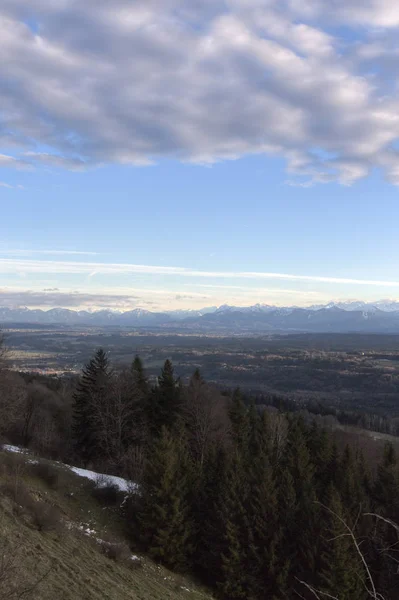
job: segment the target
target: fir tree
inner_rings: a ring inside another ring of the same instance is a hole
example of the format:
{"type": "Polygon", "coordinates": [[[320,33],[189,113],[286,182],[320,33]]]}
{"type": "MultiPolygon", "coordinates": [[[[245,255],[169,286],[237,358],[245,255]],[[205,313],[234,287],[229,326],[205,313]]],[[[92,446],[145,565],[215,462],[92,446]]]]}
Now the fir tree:
{"type": "Polygon", "coordinates": [[[291,476],[296,499],[294,514],[290,516],[291,527],[285,529],[285,551],[291,563],[291,569],[295,566],[295,572],[291,570],[291,575],[306,580],[311,580],[315,571],[318,549],[315,543],[319,525],[317,499],[313,479],[314,467],[311,460],[306,438],[306,429],[302,420],[294,417],[289,424],[285,462],[285,467],[289,472],[291,476]]]}
{"type": "Polygon", "coordinates": [[[182,443],[171,435],[164,426],[160,435],[155,439],[149,455],[142,488],[142,502],[137,515],[141,528],[143,540],[150,555],[155,559],[172,568],[179,570],[184,570],[190,562],[192,550],[191,544],[192,530],[192,524],[187,500],[188,492],[187,472],[184,466],[184,456],[186,451],[182,443]]]}
{"type": "Polygon", "coordinates": [[[338,491],[330,484],[327,494],[327,500],[326,509],[322,515],[323,523],[321,558],[322,563],[320,572],[319,587],[325,593],[343,600],[360,600],[365,598],[365,575],[363,565],[354,545],[353,541],[345,525],[346,515],[338,491]]]}
{"type": "Polygon", "coordinates": [[[247,451],[250,432],[249,416],[247,407],[244,404],[240,390],[237,388],[233,394],[231,405],[229,411],[229,416],[231,424],[231,437],[236,448],[240,451],[247,451]]]}
{"type": "Polygon", "coordinates": [[[112,375],[106,353],[100,348],[84,369],[73,398],[73,432],[75,451],[86,465],[95,458],[103,456],[105,449],[102,444],[104,431],[101,417],[106,409],[109,398],[110,384],[112,375]]]}
{"type": "Polygon", "coordinates": [[[219,583],[219,587],[225,597],[234,600],[247,597],[245,592],[248,588],[249,575],[247,570],[248,558],[248,544],[250,530],[246,505],[248,498],[248,482],[245,471],[245,460],[237,448],[233,453],[227,475],[221,503],[220,514],[224,528],[224,535],[225,549],[222,553],[222,571],[223,579],[219,583]]]}
{"type": "Polygon", "coordinates": [[[158,378],[158,385],[154,388],[149,396],[146,409],[148,425],[154,435],[158,435],[164,426],[171,430],[176,424],[180,414],[181,406],[181,392],[180,381],[175,378],[173,365],[170,360],[166,360],[160,376],[158,378]]]}
{"type": "Polygon", "coordinates": [[[266,414],[259,418],[251,409],[250,414],[251,429],[250,444],[251,450],[247,471],[249,482],[248,500],[246,509],[249,523],[247,556],[248,584],[248,597],[258,599],[273,600],[281,597],[281,592],[285,585],[285,565],[281,563],[279,552],[282,539],[282,531],[279,521],[277,492],[272,468],[269,461],[270,447],[266,414]]]}
{"type": "Polygon", "coordinates": [[[140,400],[144,400],[149,393],[149,389],[148,380],[146,376],[141,358],[137,355],[136,355],[131,366],[131,372],[133,383],[134,391],[136,396],[140,398],[140,400]]]}

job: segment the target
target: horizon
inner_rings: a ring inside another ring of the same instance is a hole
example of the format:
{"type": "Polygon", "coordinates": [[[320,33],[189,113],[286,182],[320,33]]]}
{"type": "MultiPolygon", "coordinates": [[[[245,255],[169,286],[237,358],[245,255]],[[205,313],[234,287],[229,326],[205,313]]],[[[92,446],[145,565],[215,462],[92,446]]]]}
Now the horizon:
{"type": "Polygon", "coordinates": [[[49,0],[33,4],[28,0],[5,0],[0,7],[0,17],[4,33],[0,46],[6,59],[0,67],[1,81],[0,188],[3,234],[0,244],[0,305],[128,310],[138,307],[153,311],[199,309],[205,306],[271,304],[280,306],[324,304],[334,298],[372,301],[385,296],[399,297],[399,277],[394,259],[399,253],[397,226],[399,219],[399,130],[396,58],[398,51],[399,11],[388,2],[335,0],[333,8],[319,0],[307,2],[240,0],[194,2],[143,0],[116,3],[65,0],[59,7],[49,0]]]}
{"type": "Polygon", "coordinates": [[[63,311],[68,311],[76,313],[83,313],[94,314],[102,312],[109,312],[117,315],[121,315],[129,312],[162,313],[168,314],[198,312],[209,313],[219,311],[225,309],[237,309],[237,310],[253,308],[288,309],[302,309],[319,310],[334,307],[345,310],[350,309],[351,311],[362,310],[362,308],[353,308],[353,305],[357,305],[377,308],[383,311],[388,312],[393,309],[386,310],[387,305],[398,305],[395,310],[399,310],[399,299],[387,298],[368,302],[354,299],[344,300],[337,299],[321,304],[311,304],[304,306],[299,306],[295,304],[289,305],[268,304],[262,303],[243,305],[233,305],[227,304],[207,306],[197,309],[184,308],[164,310],[151,310],[138,306],[133,309],[127,310],[103,307],[99,308],[76,308],[56,306],[45,306],[29,307],[20,305],[8,306],[0,305],[0,310],[19,311],[41,311],[45,313],[58,310],[63,311]]]}

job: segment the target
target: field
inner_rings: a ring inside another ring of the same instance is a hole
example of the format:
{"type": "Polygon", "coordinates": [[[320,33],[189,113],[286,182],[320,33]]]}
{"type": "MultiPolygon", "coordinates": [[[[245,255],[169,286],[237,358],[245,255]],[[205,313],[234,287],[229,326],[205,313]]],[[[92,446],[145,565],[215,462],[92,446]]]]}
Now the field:
{"type": "Polygon", "coordinates": [[[186,380],[196,368],[200,369],[205,379],[226,388],[239,387],[254,394],[277,394],[287,398],[312,400],[341,408],[354,408],[393,417],[399,417],[399,335],[311,334],[270,336],[234,337],[180,335],[166,335],[151,331],[88,328],[84,329],[28,328],[14,327],[5,332],[13,369],[47,373],[78,373],[97,348],[102,347],[108,351],[112,362],[118,368],[128,365],[136,353],[140,354],[150,377],[154,380],[166,358],[172,359],[177,374],[186,380]]]}

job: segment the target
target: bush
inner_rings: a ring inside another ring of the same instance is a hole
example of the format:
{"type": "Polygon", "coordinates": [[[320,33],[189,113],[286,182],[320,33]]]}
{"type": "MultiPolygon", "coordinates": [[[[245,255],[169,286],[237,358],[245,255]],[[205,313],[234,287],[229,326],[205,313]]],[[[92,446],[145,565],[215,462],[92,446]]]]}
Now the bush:
{"type": "Polygon", "coordinates": [[[92,496],[100,503],[107,506],[113,506],[117,504],[119,499],[120,494],[119,489],[116,485],[109,483],[108,485],[93,488],[92,492],[92,496]]]}
{"type": "Polygon", "coordinates": [[[58,489],[59,485],[59,469],[47,463],[40,463],[30,465],[32,474],[41,479],[52,489],[58,489]]]}
{"type": "Polygon", "coordinates": [[[30,510],[34,501],[31,495],[29,490],[23,481],[18,479],[14,480],[10,479],[2,484],[0,490],[1,493],[9,498],[15,503],[14,512],[21,514],[25,512],[30,510]]]}
{"type": "Polygon", "coordinates": [[[54,531],[59,529],[61,525],[61,518],[60,511],[54,506],[44,503],[46,502],[37,501],[33,503],[31,510],[34,524],[36,525],[39,531],[45,532],[50,531],[54,531]]]}
{"type": "Polygon", "coordinates": [[[103,541],[101,544],[101,549],[102,553],[112,560],[119,562],[125,561],[129,559],[131,554],[129,547],[124,543],[114,543],[103,541]]]}

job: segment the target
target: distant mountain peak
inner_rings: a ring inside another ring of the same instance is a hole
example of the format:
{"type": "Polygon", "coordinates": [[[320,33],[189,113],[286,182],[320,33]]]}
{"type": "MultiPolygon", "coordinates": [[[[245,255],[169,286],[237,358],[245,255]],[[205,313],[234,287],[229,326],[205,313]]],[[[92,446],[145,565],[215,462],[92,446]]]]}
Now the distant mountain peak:
{"type": "Polygon", "coordinates": [[[57,307],[46,310],[39,309],[0,307],[0,328],[12,324],[26,324],[72,326],[106,326],[144,328],[161,328],[165,330],[182,330],[194,332],[208,332],[222,331],[226,333],[247,332],[257,333],[270,332],[374,332],[399,333],[399,301],[388,299],[368,303],[356,300],[333,301],[325,304],[306,307],[291,306],[281,307],[260,303],[243,307],[224,304],[218,307],[209,307],[199,310],[193,309],[155,312],[139,307],[123,312],[113,310],[106,308],[99,310],[75,310],[57,307]]]}

